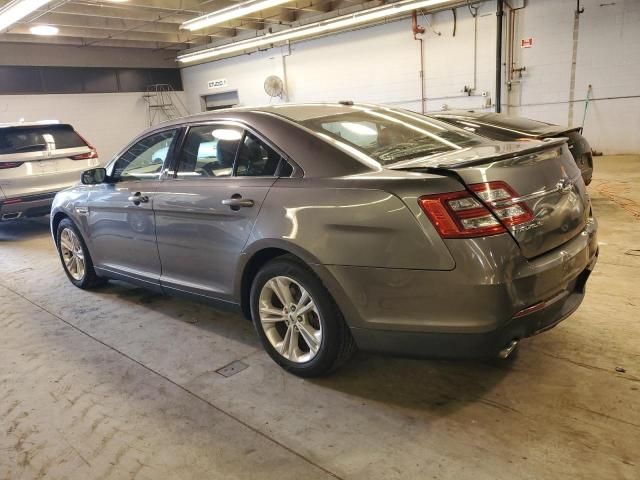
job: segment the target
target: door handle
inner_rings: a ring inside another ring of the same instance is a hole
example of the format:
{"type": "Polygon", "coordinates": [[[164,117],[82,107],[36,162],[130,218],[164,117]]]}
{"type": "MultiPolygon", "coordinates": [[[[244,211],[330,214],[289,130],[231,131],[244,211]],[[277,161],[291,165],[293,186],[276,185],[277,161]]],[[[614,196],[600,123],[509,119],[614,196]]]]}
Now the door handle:
{"type": "Polygon", "coordinates": [[[236,211],[243,207],[247,208],[249,207],[253,207],[255,203],[252,199],[244,199],[238,194],[234,194],[231,198],[227,199],[223,199],[221,203],[224,205],[229,206],[232,210],[236,211]]]}
{"type": "Polygon", "coordinates": [[[141,192],[137,192],[133,195],[128,197],[128,200],[136,205],[138,205],[141,203],[146,203],[149,201],[149,197],[145,195],[142,195],[141,192]]]}

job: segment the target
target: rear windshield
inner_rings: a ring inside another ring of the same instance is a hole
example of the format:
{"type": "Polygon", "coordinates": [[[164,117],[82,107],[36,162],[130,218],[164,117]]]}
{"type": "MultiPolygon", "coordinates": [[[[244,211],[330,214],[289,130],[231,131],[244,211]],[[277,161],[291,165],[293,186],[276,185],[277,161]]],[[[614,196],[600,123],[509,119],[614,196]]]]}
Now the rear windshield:
{"type": "Polygon", "coordinates": [[[362,152],[382,165],[388,165],[398,162],[452,151],[480,144],[482,140],[477,136],[447,124],[407,111],[382,108],[363,109],[335,115],[312,118],[300,123],[306,127],[362,152]]]}
{"type": "Polygon", "coordinates": [[[35,126],[13,127],[0,128],[0,154],[8,154],[61,149],[81,147],[87,146],[86,142],[76,133],[70,125],[44,125],[40,126],[35,126]]]}

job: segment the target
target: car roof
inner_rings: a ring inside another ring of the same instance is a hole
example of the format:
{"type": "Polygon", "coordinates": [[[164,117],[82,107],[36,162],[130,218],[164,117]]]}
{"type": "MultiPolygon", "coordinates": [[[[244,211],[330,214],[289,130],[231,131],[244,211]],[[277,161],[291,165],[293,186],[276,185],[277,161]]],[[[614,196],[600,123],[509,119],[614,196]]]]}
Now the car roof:
{"type": "Polygon", "coordinates": [[[210,120],[218,120],[232,115],[244,113],[263,113],[274,114],[288,119],[296,123],[319,117],[352,112],[354,108],[376,108],[380,107],[379,105],[367,104],[355,104],[347,101],[339,103],[301,103],[297,104],[293,103],[276,105],[237,107],[221,109],[182,117],[171,120],[155,126],[154,129],[160,126],[169,126],[200,122],[210,120]]]}
{"type": "MultiPolygon", "coordinates": [[[[239,107],[212,111],[178,118],[152,126],[137,135],[129,145],[148,135],[163,130],[196,124],[214,122],[237,122],[245,124],[270,142],[302,168],[306,176],[341,176],[362,173],[372,170],[370,166],[366,166],[351,155],[339,149],[299,123],[307,119],[322,116],[353,112],[352,105],[315,103],[317,104],[288,104],[253,107],[239,107]],[[314,151],[317,156],[324,158],[322,162],[304,162],[310,151],[314,151]],[[299,129],[298,135],[291,136],[291,125],[299,129]]],[[[370,104],[366,108],[373,108],[370,104]]]]}
{"type": "Polygon", "coordinates": [[[60,122],[57,120],[43,120],[39,121],[25,122],[21,121],[4,123],[0,123],[0,128],[20,127],[37,126],[56,125],[60,125],[60,122]]]}

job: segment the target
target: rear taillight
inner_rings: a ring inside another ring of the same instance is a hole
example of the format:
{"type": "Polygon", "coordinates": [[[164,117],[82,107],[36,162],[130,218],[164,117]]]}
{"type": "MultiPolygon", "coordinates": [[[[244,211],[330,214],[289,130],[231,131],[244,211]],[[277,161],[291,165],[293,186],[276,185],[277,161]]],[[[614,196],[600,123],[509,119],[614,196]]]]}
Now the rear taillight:
{"type": "Polygon", "coordinates": [[[73,160],[87,160],[97,158],[99,157],[95,148],[91,146],[88,147],[92,150],[89,151],[89,152],[72,156],[68,157],[73,160]]]}
{"type": "Polygon", "coordinates": [[[98,158],[98,156],[96,148],[84,138],[81,134],[76,131],[75,133],[85,142],[88,148],[90,148],[90,152],[69,157],[70,159],[75,160],[86,160],[98,158]]]}
{"type": "Polygon", "coordinates": [[[417,202],[436,228],[442,238],[470,238],[500,234],[506,232],[506,228],[530,221],[534,217],[526,204],[514,201],[519,195],[504,182],[491,182],[487,183],[475,184],[469,186],[473,193],[466,191],[451,192],[420,197],[417,202]]]}
{"type": "Polygon", "coordinates": [[[25,162],[0,162],[0,169],[4,169],[15,168],[20,166],[25,162]]]}
{"type": "Polygon", "coordinates": [[[519,194],[507,184],[501,181],[469,185],[472,191],[473,190],[491,210],[504,226],[510,227],[529,222],[534,218],[533,214],[525,202],[517,202],[519,194]]]}
{"type": "Polygon", "coordinates": [[[422,209],[431,221],[442,238],[469,238],[488,235],[493,235],[505,232],[505,228],[491,213],[483,204],[466,191],[459,191],[420,197],[418,201],[422,209]]]}

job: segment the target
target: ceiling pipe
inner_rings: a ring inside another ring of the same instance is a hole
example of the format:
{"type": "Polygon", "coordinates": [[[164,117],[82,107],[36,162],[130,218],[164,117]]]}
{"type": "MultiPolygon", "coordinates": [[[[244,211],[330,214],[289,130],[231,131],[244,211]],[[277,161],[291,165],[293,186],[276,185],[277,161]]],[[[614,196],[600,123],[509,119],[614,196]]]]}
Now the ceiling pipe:
{"type": "Polygon", "coordinates": [[[420,41],[420,70],[421,92],[421,112],[423,115],[426,111],[425,105],[426,101],[425,81],[424,64],[424,41],[422,36],[425,32],[425,27],[419,25],[417,19],[417,11],[413,9],[412,14],[412,31],[414,40],[420,41]]]}
{"type": "Polygon", "coordinates": [[[502,72],[501,65],[502,67],[502,41],[503,19],[503,0],[497,0],[497,4],[496,15],[497,19],[496,42],[495,77],[495,109],[496,113],[501,113],[501,100],[502,72]]]}

